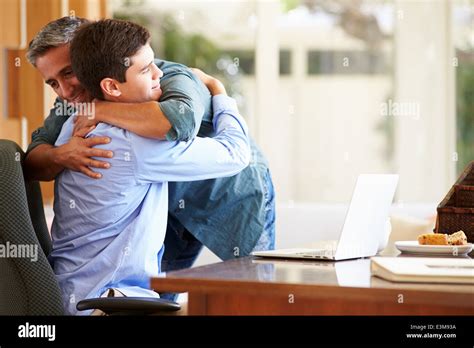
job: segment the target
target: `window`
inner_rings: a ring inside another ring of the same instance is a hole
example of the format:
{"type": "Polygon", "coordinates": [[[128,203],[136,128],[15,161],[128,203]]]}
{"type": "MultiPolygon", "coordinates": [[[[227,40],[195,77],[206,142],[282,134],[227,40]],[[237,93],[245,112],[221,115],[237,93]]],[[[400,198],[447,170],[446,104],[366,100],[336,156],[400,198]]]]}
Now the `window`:
{"type": "Polygon", "coordinates": [[[221,78],[236,99],[249,124],[250,131],[269,159],[279,200],[285,202],[348,202],[356,175],[363,172],[382,173],[396,172],[401,175],[397,199],[404,201],[438,203],[452,184],[457,166],[458,173],[474,156],[474,123],[472,112],[474,107],[473,0],[425,1],[361,0],[356,2],[335,0],[227,1],[157,1],[142,1],[142,6],[127,6],[127,1],[118,2],[115,14],[137,20],[152,31],[153,46],[158,56],[202,69],[221,78]],[[451,63],[453,56],[457,65],[455,69],[451,63]],[[451,30],[455,40],[451,44],[451,30]]]}
{"type": "Polygon", "coordinates": [[[470,161],[474,160],[474,54],[474,1],[460,1],[458,0],[453,2],[452,12],[453,34],[453,38],[455,49],[455,56],[452,62],[455,68],[456,88],[456,122],[457,126],[456,137],[456,152],[453,159],[458,162],[456,166],[458,176],[470,161]]]}
{"type": "Polygon", "coordinates": [[[280,75],[291,75],[292,71],[291,70],[291,66],[292,62],[291,58],[292,58],[291,54],[291,50],[287,49],[280,49],[279,56],[279,71],[280,75]]]}
{"type": "Polygon", "coordinates": [[[385,54],[378,52],[356,51],[319,51],[313,50],[308,52],[308,75],[315,75],[348,74],[364,74],[368,75],[373,74],[385,74],[389,72],[385,54]]]}

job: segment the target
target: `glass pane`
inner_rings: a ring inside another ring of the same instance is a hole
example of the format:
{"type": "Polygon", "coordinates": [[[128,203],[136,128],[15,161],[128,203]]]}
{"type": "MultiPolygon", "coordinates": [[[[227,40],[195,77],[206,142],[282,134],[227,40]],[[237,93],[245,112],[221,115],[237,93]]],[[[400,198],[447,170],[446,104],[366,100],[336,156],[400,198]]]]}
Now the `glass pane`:
{"type": "Polygon", "coordinates": [[[223,80],[230,94],[237,99],[241,113],[247,118],[252,133],[269,158],[279,201],[318,202],[329,203],[349,201],[357,174],[399,172],[401,165],[414,168],[412,173],[405,175],[404,192],[417,192],[416,199],[431,202],[441,199],[441,192],[448,188],[448,174],[438,174],[454,167],[450,154],[441,154],[451,139],[446,129],[453,117],[446,122],[439,110],[448,109],[453,90],[442,76],[449,75],[444,61],[449,53],[449,48],[436,29],[447,23],[450,6],[455,47],[456,69],[457,171],[461,170],[474,156],[473,88],[474,84],[473,31],[473,0],[427,1],[362,0],[356,1],[326,0],[219,1],[116,0],[111,2],[115,17],[131,19],[146,26],[152,33],[152,44],[158,57],[201,68],[223,80]],[[404,86],[411,87],[416,93],[400,100],[396,93],[404,90],[404,86]],[[422,43],[421,55],[409,56],[416,43],[422,43]],[[435,173],[433,180],[424,182],[423,176],[430,172],[435,173]],[[257,59],[262,52],[267,53],[265,60],[257,59]],[[413,162],[403,160],[415,153],[413,162]],[[395,68],[396,64],[404,69],[403,74],[395,68]],[[436,8],[435,15],[425,9],[436,8]],[[274,141],[275,146],[268,145],[268,139],[274,141]],[[403,27],[403,38],[397,37],[403,27]],[[421,176],[414,180],[414,173],[421,176]]]}
{"type": "Polygon", "coordinates": [[[151,44],[158,58],[178,62],[191,67],[196,67],[223,80],[229,94],[236,98],[242,110],[247,110],[246,99],[242,95],[245,77],[255,75],[255,30],[256,26],[255,3],[251,1],[228,2],[210,1],[123,0],[112,0],[111,5],[114,18],[132,20],[144,26],[151,32],[152,38],[151,44]]]}
{"type": "MultiPolygon", "coordinates": [[[[278,110],[289,120],[289,128],[283,132],[289,133],[291,153],[288,157],[290,170],[288,182],[279,185],[286,187],[284,200],[300,202],[316,202],[329,203],[349,201],[357,175],[366,172],[385,173],[393,169],[393,118],[381,116],[381,105],[393,97],[392,59],[393,45],[393,24],[394,10],[392,1],[281,1],[278,22],[278,44],[292,53],[292,73],[279,80],[278,110]]],[[[278,131],[269,127],[267,131],[274,132],[275,139],[279,137],[278,131]]]]}
{"type": "Polygon", "coordinates": [[[292,71],[291,72],[292,58],[292,54],[291,50],[285,49],[280,49],[279,56],[279,71],[280,75],[291,75],[292,71]]]}
{"type": "Polygon", "coordinates": [[[453,31],[453,37],[455,48],[455,57],[453,61],[456,73],[456,100],[457,146],[457,173],[460,174],[470,161],[474,160],[474,1],[470,0],[466,1],[453,1],[452,15],[453,31]]]}
{"type": "Polygon", "coordinates": [[[314,51],[312,50],[308,52],[308,75],[327,74],[362,74],[366,75],[371,74],[386,74],[390,73],[387,58],[383,53],[379,52],[357,51],[346,51],[342,50],[332,51],[314,51]]]}

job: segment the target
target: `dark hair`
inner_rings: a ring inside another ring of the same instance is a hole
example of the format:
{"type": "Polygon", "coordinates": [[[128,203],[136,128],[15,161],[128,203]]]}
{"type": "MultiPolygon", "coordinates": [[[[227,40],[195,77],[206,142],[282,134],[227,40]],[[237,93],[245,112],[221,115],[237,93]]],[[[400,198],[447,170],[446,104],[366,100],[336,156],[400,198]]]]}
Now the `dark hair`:
{"type": "Polygon", "coordinates": [[[87,19],[71,16],[66,16],[50,22],[41,29],[30,42],[26,56],[29,62],[35,67],[37,58],[45,54],[49,49],[61,46],[69,43],[73,40],[76,30],[82,25],[89,22],[87,19]]]}
{"type": "Polygon", "coordinates": [[[137,53],[141,47],[147,44],[150,38],[150,34],[146,28],[132,22],[112,19],[104,19],[84,25],[77,31],[70,48],[72,68],[77,77],[83,86],[90,92],[92,97],[102,99],[104,97],[99,83],[105,78],[113,78],[121,82],[126,82],[125,74],[128,68],[131,64],[131,57],[137,53]]]}

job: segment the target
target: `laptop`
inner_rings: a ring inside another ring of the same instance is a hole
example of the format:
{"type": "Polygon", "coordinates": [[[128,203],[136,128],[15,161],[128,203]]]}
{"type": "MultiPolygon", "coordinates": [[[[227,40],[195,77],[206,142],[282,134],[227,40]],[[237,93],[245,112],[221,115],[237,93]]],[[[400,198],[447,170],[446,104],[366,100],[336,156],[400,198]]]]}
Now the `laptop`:
{"type": "Polygon", "coordinates": [[[387,225],[391,206],[398,182],[399,176],[395,174],[363,174],[358,177],[349,207],[347,211],[343,227],[338,240],[318,242],[314,248],[297,248],[251,252],[253,256],[275,258],[318,259],[335,260],[344,260],[374,256],[386,243],[390,230],[387,225]]]}

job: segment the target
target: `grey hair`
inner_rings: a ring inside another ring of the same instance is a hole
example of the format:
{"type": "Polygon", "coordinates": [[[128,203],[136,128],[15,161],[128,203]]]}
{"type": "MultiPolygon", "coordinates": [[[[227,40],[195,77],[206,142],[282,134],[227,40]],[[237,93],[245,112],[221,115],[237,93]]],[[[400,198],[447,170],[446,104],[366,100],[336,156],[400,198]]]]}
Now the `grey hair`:
{"type": "Polygon", "coordinates": [[[37,58],[45,54],[49,49],[61,46],[70,43],[74,37],[76,31],[81,25],[89,22],[89,20],[83,18],[71,16],[67,16],[50,22],[39,31],[29,44],[28,50],[26,54],[27,59],[32,65],[36,67],[36,62],[37,58]]]}

